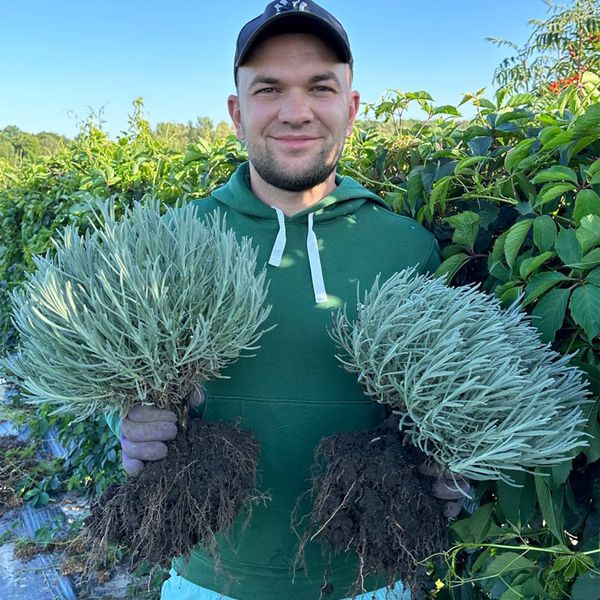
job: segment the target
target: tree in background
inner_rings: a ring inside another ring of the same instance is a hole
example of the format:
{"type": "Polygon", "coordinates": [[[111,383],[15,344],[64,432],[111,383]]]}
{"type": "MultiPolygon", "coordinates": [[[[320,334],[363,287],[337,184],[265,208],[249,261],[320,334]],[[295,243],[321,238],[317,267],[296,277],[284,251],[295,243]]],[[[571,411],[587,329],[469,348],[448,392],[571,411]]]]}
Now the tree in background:
{"type": "Polygon", "coordinates": [[[155,131],[156,137],[171,147],[181,152],[185,151],[188,145],[196,143],[202,140],[209,143],[213,143],[224,139],[229,135],[234,135],[233,127],[224,121],[219,122],[216,126],[211,118],[207,117],[198,117],[194,124],[191,120],[186,124],[171,122],[161,122],[157,124],[155,131]]]}
{"type": "Polygon", "coordinates": [[[596,0],[571,0],[569,5],[556,4],[551,0],[545,0],[551,15],[547,20],[532,19],[528,23],[534,28],[525,45],[519,48],[515,43],[507,40],[492,38],[487,39],[500,46],[509,46],[516,53],[502,61],[495,71],[494,80],[499,86],[509,92],[536,92],[542,95],[549,92],[557,94],[570,85],[579,83],[585,72],[599,73],[600,69],[600,2],[596,0]]]}

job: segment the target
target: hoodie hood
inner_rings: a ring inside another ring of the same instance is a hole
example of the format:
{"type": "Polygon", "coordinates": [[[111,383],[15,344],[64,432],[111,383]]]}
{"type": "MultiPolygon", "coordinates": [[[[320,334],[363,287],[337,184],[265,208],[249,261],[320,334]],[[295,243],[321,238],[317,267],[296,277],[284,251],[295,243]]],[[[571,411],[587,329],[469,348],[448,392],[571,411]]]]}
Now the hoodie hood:
{"type": "Polygon", "coordinates": [[[216,200],[239,213],[253,218],[276,222],[278,231],[274,238],[268,264],[279,268],[286,248],[287,238],[286,224],[306,223],[307,230],[306,239],[306,248],[315,300],[317,304],[324,303],[328,300],[321,263],[318,239],[314,230],[314,223],[323,223],[353,214],[366,203],[373,203],[388,210],[390,209],[384,201],[351,178],[336,176],[336,188],[317,203],[288,218],[279,207],[266,205],[250,190],[250,176],[249,163],[245,162],[239,167],[230,179],[228,183],[214,191],[212,195],[216,200]]]}
{"type": "MultiPolygon", "coordinates": [[[[350,177],[336,175],[336,188],[317,203],[290,217],[284,217],[287,222],[307,221],[307,215],[312,212],[315,223],[331,220],[354,213],[365,203],[374,203],[385,209],[390,210],[388,206],[383,200],[350,177]]],[[[213,191],[212,196],[232,209],[240,213],[257,218],[277,221],[277,215],[274,208],[264,203],[251,191],[249,163],[245,161],[236,171],[225,185],[213,191]]]]}

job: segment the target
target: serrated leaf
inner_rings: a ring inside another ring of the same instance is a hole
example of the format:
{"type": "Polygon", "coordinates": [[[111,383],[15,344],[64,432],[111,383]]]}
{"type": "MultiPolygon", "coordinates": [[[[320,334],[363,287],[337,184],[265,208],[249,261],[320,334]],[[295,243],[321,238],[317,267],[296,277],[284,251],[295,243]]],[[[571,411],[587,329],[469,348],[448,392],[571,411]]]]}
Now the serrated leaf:
{"type": "Polygon", "coordinates": [[[499,480],[496,484],[498,499],[498,505],[503,514],[505,519],[519,529],[530,522],[535,515],[536,503],[535,489],[532,476],[527,473],[514,473],[511,476],[519,488],[499,480]]]}
{"type": "Polygon", "coordinates": [[[600,216],[596,215],[587,215],[581,219],[579,226],[576,231],[576,235],[583,252],[587,252],[594,247],[600,245],[600,216]]]}
{"type": "Polygon", "coordinates": [[[447,279],[445,280],[449,283],[460,269],[469,259],[469,255],[462,252],[461,253],[455,254],[451,256],[442,262],[435,272],[434,277],[440,277],[446,275],[447,279]]]}
{"type": "Polygon", "coordinates": [[[587,169],[587,172],[589,176],[593,176],[600,173],[600,159],[596,159],[587,169]]]}
{"type": "Polygon", "coordinates": [[[563,130],[561,127],[554,125],[549,126],[545,127],[539,132],[538,137],[542,144],[546,144],[555,137],[563,132],[563,130]]]}
{"type": "Polygon", "coordinates": [[[571,169],[567,167],[559,165],[548,168],[538,173],[531,181],[535,184],[551,182],[569,181],[576,185],[578,182],[577,174],[571,169]]]}
{"type": "Polygon", "coordinates": [[[532,225],[533,221],[532,219],[525,219],[514,224],[508,231],[504,244],[504,254],[508,265],[512,268],[516,257],[532,225]]]}
{"type": "Polygon", "coordinates": [[[484,162],[489,160],[489,157],[483,156],[473,156],[471,157],[467,157],[459,161],[456,166],[454,174],[459,175],[463,171],[474,165],[484,162]]]}
{"type": "Polygon", "coordinates": [[[543,215],[538,217],[534,221],[534,243],[541,252],[545,252],[552,249],[556,240],[557,234],[557,228],[553,219],[548,215],[543,215]]]}
{"type": "Polygon", "coordinates": [[[600,267],[597,268],[589,272],[586,276],[586,281],[587,281],[592,284],[600,287],[600,267]]]}
{"type": "Polygon", "coordinates": [[[459,117],[462,115],[455,106],[451,105],[440,105],[442,106],[435,107],[432,114],[445,114],[459,117]]]}
{"type": "Polygon", "coordinates": [[[583,328],[587,336],[590,341],[600,333],[600,287],[589,284],[584,284],[573,291],[570,301],[569,306],[571,314],[575,322],[583,328]]]}
{"type": "Polygon", "coordinates": [[[585,189],[578,192],[575,202],[575,206],[573,212],[573,217],[579,225],[582,218],[588,215],[596,215],[600,216],[600,196],[590,189],[585,189]]]}
{"type": "Polygon", "coordinates": [[[555,249],[559,257],[565,265],[575,264],[581,261],[582,255],[582,249],[577,238],[575,231],[571,229],[561,229],[557,237],[555,244],[555,249]]]}
{"type": "Polygon", "coordinates": [[[540,255],[523,260],[520,266],[519,273],[522,279],[526,279],[533,273],[541,266],[546,262],[555,256],[555,252],[545,252],[540,255]]]}
{"type": "Polygon", "coordinates": [[[543,475],[544,471],[538,467],[534,476],[536,493],[542,514],[546,522],[548,528],[560,543],[564,543],[564,536],[562,519],[562,515],[558,509],[557,504],[550,489],[550,477],[543,475]]]}
{"type": "Polygon", "coordinates": [[[537,207],[541,206],[561,196],[570,191],[574,191],[575,187],[572,183],[553,183],[542,189],[538,195],[536,206],[537,207]]]}
{"type": "Polygon", "coordinates": [[[433,214],[435,207],[439,204],[443,210],[445,207],[445,201],[447,197],[450,181],[450,177],[447,176],[442,178],[436,182],[431,192],[430,198],[428,204],[433,214]]]}
{"type": "Polygon", "coordinates": [[[580,262],[573,266],[580,269],[586,269],[600,265],[600,248],[595,248],[585,255],[582,258],[580,262]]]}
{"type": "Polygon", "coordinates": [[[472,251],[479,230],[480,222],[480,216],[476,213],[468,211],[463,212],[443,219],[454,228],[452,240],[455,243],[470,248],[472,251]]]}
{"type": "Polygon", "coordinates": [[[560,282],[565,281],[568,279],[565,275],[560,272],[554,271],[549,271],[533,276],[527,285],[525,297],[523,301],[523,306],[527,305],[533,301],[560,282]]]}
{"type": "Polygon", "coordinates": [[[467,144],[470,150],[472,155],[477,156],[484,156],[488,155],[494,139],[490,136],[478,136],[468,141],[467,144]]]}
{"type": "Polygon", "coordinates": [[[570,294],[570,290],[565,288],[555,289],[551,290],[539,299],[532,312],[532,324],[539,330],[542,341],[546,343],[554,340],[556,332],[563,324],[570,294]]]}
{"type": "Polygon", "coordinates": [[[528,570],[537,570],[537,567],[535,563],[521,554],[514,552],[504,552],[497,555],[487,566],[484,572],[484,576],[489,577],[496,577],[517,571],[528,570]]]}
{"type": "Polygon", "coordinates": [[[493,503],[489,503],[479,508],[469,517],[456,522],[450,527],[462,542],[481,543],[485,538],[487,532],[491,524],[491,515],[494,507],[493,503]]]}
{"type": "Polygon", "coordinates": [[[504,164],[505,169],[510,173],[513,173],[516,169],[521,161],[530,154],[531,149],[536,142],[536,138],[528,138],[520,142],[506,154],[504,164]]]}

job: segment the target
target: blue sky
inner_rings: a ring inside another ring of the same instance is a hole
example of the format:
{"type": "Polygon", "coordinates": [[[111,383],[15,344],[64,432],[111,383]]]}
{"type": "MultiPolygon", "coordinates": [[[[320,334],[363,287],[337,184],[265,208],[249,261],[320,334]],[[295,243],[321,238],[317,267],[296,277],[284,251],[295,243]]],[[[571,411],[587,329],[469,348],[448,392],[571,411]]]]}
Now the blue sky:
{"type": "MultiPolygon", "coordinates": [[[[132,101],[139,96],[144,98],[145,115],[153,125],[160,121],[184,122],[206,115],[217,121],[227,119],[225,100],[233,90],[232,64],[236,35],[243,24],[264,10],[265,0],[222,0],[218,1],[150,0],[5,0],[0,6],[0,128],[13,124],[28,132],[53,131],[73,137],[79,121],[92,111],[102,110],[106,129],[113,137],[126,128],[132,101]]],[[[365,102],[374,102],[388,89],[427,90],[438,104],[458,104],[464,92],[486,87],[491,91],[494,68],[509,52],[486,41],[487,36],[506,38],[522,44],[530,32],[526,22],[532,18],[544,18],[548,13],[544,0],[424,0],[370,1],[322,0],[321,4],[341,20],[350,37],[355,59],[355,85],[365,102]]]]}

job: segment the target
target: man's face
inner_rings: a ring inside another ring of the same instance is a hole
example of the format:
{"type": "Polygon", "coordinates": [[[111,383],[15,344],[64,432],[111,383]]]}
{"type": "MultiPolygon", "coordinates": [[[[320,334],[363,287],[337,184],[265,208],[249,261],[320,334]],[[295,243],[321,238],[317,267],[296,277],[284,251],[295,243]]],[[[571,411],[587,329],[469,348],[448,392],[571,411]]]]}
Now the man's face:
{"type": "Polygon", "coordinates": [[[262,179],[276,188],[292,191],[303,191],[322,183],[333,171],[339,159],[345,139],[350,134],[359,104],[359,94],[350,89],[351,73],[348,65],[340,63],[330,48],[317,37],[307,34],[287,34],[269,38],[256,47],[246,63],[238,69],[238,96],[229,96],[228,107],[239,138],[245,141],[251,165],[262,179]]]}

